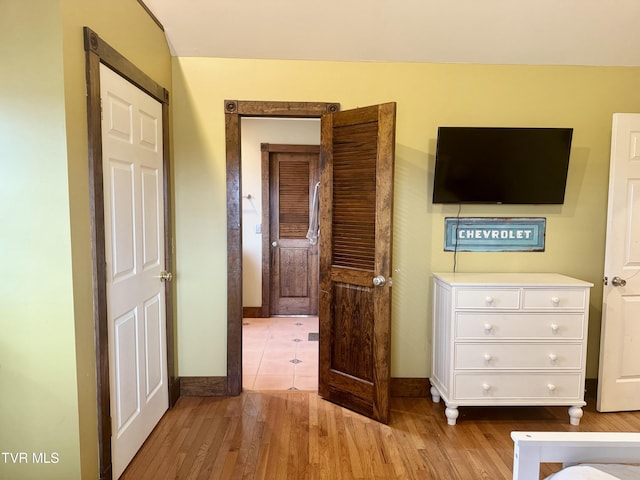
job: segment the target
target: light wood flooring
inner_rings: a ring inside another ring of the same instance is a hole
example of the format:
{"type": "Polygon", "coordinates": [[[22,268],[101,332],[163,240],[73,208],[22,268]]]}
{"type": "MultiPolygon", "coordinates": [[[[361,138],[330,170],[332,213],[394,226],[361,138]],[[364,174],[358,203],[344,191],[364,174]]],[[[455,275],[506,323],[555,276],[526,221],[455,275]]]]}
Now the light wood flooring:
{"type": "MultiPolygon", "coordinates": [[[[390,425],[382,425],[321,399],[316,392],[292,391],[246,391],[236,398],[184,397],[166,414],[121,478],[127,480],[200,479],[328,479],[421,479],[453,480],[482,479],[498,480],[511,478],[513,445],[509,435],[511,431],[640,431],[640,412],[602,414],[594,411],[594,400],[590,398],[580,426],[570,426],[566,407],[461,408],[457,426],[447,426],[443,403],[435,404],[428,398],[393,398],[390,425]]],[[[543,466],[542,474],[547,475],[560,466],[549,464],[543,466]]]]}

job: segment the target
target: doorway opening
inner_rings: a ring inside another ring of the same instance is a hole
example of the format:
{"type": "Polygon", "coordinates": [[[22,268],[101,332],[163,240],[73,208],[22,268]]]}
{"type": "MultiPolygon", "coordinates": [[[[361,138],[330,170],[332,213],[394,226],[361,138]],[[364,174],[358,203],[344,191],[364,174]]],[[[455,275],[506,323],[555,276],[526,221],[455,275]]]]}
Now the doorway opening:
{"type": "MultiPolygon", "coordinates": [[[[244,205],[254,193],[244,191],[242,182],[243,158],[243,141],[242,124],[249,120],[261,118],[284,119],[319,119],[324,113],[333,113],[339,111],[339,104],[333,103],[287,102],[259,102],[226,100],[225,105],[226,145],[227,149],[227,210],[228,214],[227,227],[228,260],[227,277],[228,298],[227,309],[227,395],[238,395],[242,391],[243,371],[243,322],[243,292],[243,223],[244,205]]],[[[253,143],[257,146],[267,140],[263,138],[253,143]]],[[[287,140],[273,140],[280,142],[287,142],[287,140]]]]}
{"type": "Polygon", "coordinates": [[[317,223],[313,208],[319,180],[319,158],[320,124],[318,119],[246,118],[241,123],[241,177],[243,228],[243,388],[259,390],[317,390],[318,372],[318,256],[317,233],[313,232],[312,225],[317,223]]]}

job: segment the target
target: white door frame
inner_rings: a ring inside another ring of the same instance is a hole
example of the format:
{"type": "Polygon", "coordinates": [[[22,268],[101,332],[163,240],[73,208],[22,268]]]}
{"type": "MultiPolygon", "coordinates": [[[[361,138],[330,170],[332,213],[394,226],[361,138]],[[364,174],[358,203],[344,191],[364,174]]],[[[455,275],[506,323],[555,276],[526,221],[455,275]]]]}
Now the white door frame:
{"type": "MultiPolygon", "coordinates": [[[[167,91],[115,50],[86,26],[84,32],[86,60],[88,138],[89,179],[92,247],[93,281],[97,390],[98,419],[99,467],[100,480],[112,479],[111,460],[111,434],[107,310],[104,223],[104,200],[102,180],[102,143],[100,89],[100,63],[106,65],[143,90],[162,104],[163,129],[165,258],[167,269],[173,266],[173,249],[170,187],[169,124],[169,96],[167,91]]],[[[179,395],[179,382],[175,375],[174,358],[173,299],[173,282],[165,282],[167,369],[170,407],[174,405],[179,395]]]]}

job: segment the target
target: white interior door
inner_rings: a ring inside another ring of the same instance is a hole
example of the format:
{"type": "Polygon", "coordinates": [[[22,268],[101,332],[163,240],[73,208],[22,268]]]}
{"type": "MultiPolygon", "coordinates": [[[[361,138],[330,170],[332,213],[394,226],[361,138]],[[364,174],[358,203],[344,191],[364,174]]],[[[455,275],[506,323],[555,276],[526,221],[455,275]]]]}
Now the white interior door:
{"type": "Polygon", "coordinates": [[[604,273],[607,280],[604,287],[597,406],[598,411],[640,410],[640,291],[640,260],[640,114],[614,114],[613,121],[609,189],[608,216],[604,273]]]}
{"type": "Polygon", "coordinates": [[[160,103],[106,67],[102,65],[100,75],[102,108],[103,173],[105,216],[105,240],[107,265],[108,339],[112,425],[112,466],[114,479],[119,477],[168,407],[165,299],[162,275],[164,270],[163,163],[162,132],[162,108],[160,103]]]}

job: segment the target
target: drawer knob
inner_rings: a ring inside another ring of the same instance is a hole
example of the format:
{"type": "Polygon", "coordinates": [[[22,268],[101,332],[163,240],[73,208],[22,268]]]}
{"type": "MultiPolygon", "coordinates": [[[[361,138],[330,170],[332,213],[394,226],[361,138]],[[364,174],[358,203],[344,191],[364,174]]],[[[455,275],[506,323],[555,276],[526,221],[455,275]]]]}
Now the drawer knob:
{"type": "Polygon", "coordinates": [[[555,324],[551,324],[550,326],[553,333],[553,334],[557,334],[559,330],[559,325],[555,324]]]}
{"type": "Polygon", "coordinates": [[[482,386],[483,391],[485,392],[489,392],[491,390],[491,386],[489,384],[485,383],[483,383],[482,386]]]}
{"type": "Polygon", "coordinates": [[[487,363],[491,362],[492,358],[492,355],[490,354],[485,354],[484,357],[485,362],[487,363]]]}
{"type": "Polygon", "coordinates": [[[492,324],[488,323],[485,323],[484,326],[484,330],[486,334],[490,334],[493,329],[493,328],[492,324]]]}
{"type": "Polygon", "coordinates": [[[554,306],[558,306],[560,302],[560,298],[556,296],[552,296],[554,297],[551,297],[551,301],[554,306]]]}
{"type": "Polygon", "coordinates": [[[554,392],[556,389],[556,385],[552,384],[548,384],[548,388],[550,392],[554,392]]]}
{"type": "Polygon", "coordinates": [[[552,364],[555,364],[558,358],[556,354],[552,353],[550,355],[549,353],[549,358],[552,364]]]}
{"type": "Polygon", "coordinates": [[[488,305],[492,305],[494,302],[494,298],[491,296],[487,296],[485,299],[486,304],[488,305]]]}

